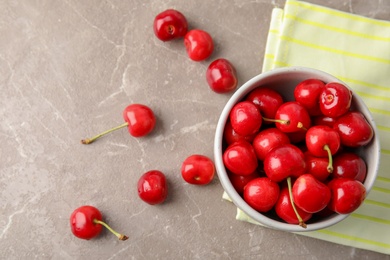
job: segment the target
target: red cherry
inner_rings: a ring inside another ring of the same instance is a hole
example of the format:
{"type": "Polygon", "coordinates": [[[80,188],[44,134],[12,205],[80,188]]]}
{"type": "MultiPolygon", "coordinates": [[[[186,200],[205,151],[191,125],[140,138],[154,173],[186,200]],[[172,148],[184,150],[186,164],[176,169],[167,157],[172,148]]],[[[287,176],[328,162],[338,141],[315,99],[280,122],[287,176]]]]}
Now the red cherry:
{"type": "Polygon", "coordinates": [[[365,161],[361,157],[356,154],[352,152],[346,152],[339,154],[334,157],[333,162],[334,170],[332,174],[333,178],[341,177],[360,180],[358,181],[363,182],[366,176],[367,172],[367,167],[365,161]]]}
{"type": "Polygon", "coordinates": [[[331,117],[338,117],[342,115],[347,112],[350,108],[352,100],[352,91],[345,86],[339,83],[333,82],[325,85],[320,95],[320,108],[323,115],[331,117]]]}
{"type": "Polygon", "coordinates": [[[280,106],[276,112],[274,120],[270,119],[263,119],[267,121],[275,122],[276,127],[282,131],[287,133],[300,131],[301,129],[307,130],[311,125],[311,119],[309,114],[305,108],[299,103],[295,101],[289,101],[284,103],[280,106]]]}
{"type": "Polygon", "coordinates": [[[182,176],[185,181],[191,184],[200,185],[204,185],[209,183],[213,180],[215,173],[215,167],[213,161],[209,158],[203,155],[199,155],[195,154],[190,156],[186,158],[182,164],[181,171],[182,176]]]}
{"type": "Polygon", "coordinates": [[[359,181],[346,178],[334,178],[327,184],[331,191],[331,199],[328,206],[331,210],[340,214],[348,214],[354,211],[361,205],[365,198],[366,194],[366,190],[363,184],[359,181]]]}
{"type": "Polygon", "coordinates": [[[309,151],[305,152],[305,161],[307,166],[306,171],[312,175],[318,180],[323,182],[329,177],[330,173],[328,170],[329,160],[327,157],[317,157],[308,152],[309,151]]]}
{"type": "Polygon", "coordinates": [[[299,176],[294,183],[292,188],[293,198],[294,203],[300,208],[307,212],[311,213],[315,213],[321,211],[326,207],[330,200],[331,194],[330,190],[328,186],[318,180],[310,174],[304,174],[299,176]]]}
{"type": "Polygon", "coordinates": [[[256,134],[249,135],[245,136],[240,135],[235,131],[231,125],[230,119],[226,124],[224,130],[224,139],[228,145],[238,141],[246,141],[250,143],[252,143],[253,140],[256,135],[256,134]]]}
{"type": "Polygon", "coordinates": [[[104,222],[102,220],[102,215],[100,211],[95,207],[87,205],[78,208],[73,211],[70,217],[71,230],[74,235],[79,238],[88,240],[93,238],[99,235],[102,229],[102,226],[106,227],[108,230],[118,237],[118,239],[123,241],[128,239],[128,237],[124,235],[120,234],[115,231],[104,222]]]}
{"type": "Polygon", "coordinates": [[[278,129],[276,128],[269,128],[259,132],[255,137],[252,144],[258,159],[262,161],[263,161],[268,153],[274,148],[282,144],[286,144],[291,142],[290,141],[287,135],[278,129]]]}
{"type": "Polygon", "coordinates": [[[272,209],[278,200],[280,189],[278,184],[272,181],[266,177],[260,177],[250,181],[245,187],[243,195],[244,199],[251,207],[260,212],[266,212],[272,209]]]}
{"type": "Polygon", "coordinates": [[[307,131],[306,138],[306,144],[307,148],[314,156],[323,157],[328,157],[329,162],[328,165],[328,171],[331,172],[333,171],[333,161],[332,156],[339,150],[340,146],[340,137],[338,133],[333,129],[327,126],[313,126],[307,131]]]}
{"type": "Polygon", "coordinates": [[[206,79],[210,87],[214,92],[219,93],[226,93],[234,90],[237,86],[238,82],[237,78],[236,71],[233,65],[226,59],[221,58],[213,61],[208,67],[206,71],[206,79]]]}
{"type": "Polygon", "coordinates": [[[138,194],[141,199],[145,202],[151,205],[159,204],[164,202],[167,196],[168,192],[168,188],[165,175],[160,171],[156,170],[152,170],[143,174],[138,181],[137,187],[138,189],[138,194]]]}
{"type": "Polygon", "coordinates": [[[316,79],[308,79],[299,83],[294,90],[294,97],[296,101],[303,105],[311,116],[321,115],[321,112],[319,102],[320,95],[325,85],[325,83],[320,80],[316,79]]]}
{"type": "Polygon", "coordinates": [[[366,119],[363,114],[357,111],[351,111],[340,117],[336,121],[334,125],[334,129],[336,129],[340,136],[341,144],[350,147],[357,147],[367,145],[372,139],[374,134],[373,130],[371,126],[366,119]]]}
{"type": "Polygon", "coordinates": [[[197,29],[195,29],[187,32],[184,38],[184,42],[186,49],[188,55],[191,60],[196,61],[201,61],[207,59],[212,53],[214,49],[214,44],[211,36],[205,31],[197,29]]]}
{"type": "Polygon", "coordinates": [[[305,173],[306,167],[304,155],[300,149],[294,145],[290,144],[283,144],[273,149],[268,153],[263,162],[264,166],[264,170],[266,174],[272,181],[279,182],[285,179],[290,176],[297,177],[305,173]]]}
{"type": "Polygon", "coordinates": [[[123,116],[124,120],[128,123],[128,130],[131,135],[135,137],[141,137],[146,135],[150,133],[154,128],[156,120],[153,111],[148,107],[144,105],[140,104],[134,104],[127,106],[123,112],[123,116]]]}
{"type": "Polygon", "coordinates": [[[176,10],[169,9],[160,13],[155,17],[153,25],[154,32],[157,38],[163,41],[168,41],[180,37],[184,37],[187,32],[188,28],[187,20],[183,14],[176,10]]]}
{"type": "Polygon", "coordinates": [[[241,141],[231,144],[233,145],[228,146],[223,155],[223,160],[224,164],[228,170],[235,174],[242,175],[248,175],[253,173],[257,169],[258,165],[258,161],[254,150],[251,144],[245,141],[241,141]]]}
{"type": "Polygon", "coordinates": [[[281,219],[290,224],[299,224],[304,225],[304,222],[308,221],[312,216],[314,214],[306,212],[301,209],[295,206],[297,213],[294,210],[293,205],[290,198],[288,187],[283,187],[280,192],[278,200],[276,204],[275,205],[275,211],[276,213],[281,219]],[[301,217],[301,219],[298,218],[297,215],[301,217]]]}
{"type": "Polygon", "coordinates": [[[240,175],[229,172],[228,171],[228,176],[233,186],[237,192],[238,193],[242,195],[244,191],[244,187],[252,180],[256,178],[260,177],[259,173],[255,171],[251,174],[247,175],[240,175]]]}
{"type": "Polygon", "coordinates": [[[262,124],[262,118],[260,113],[256,106],[251,102],[247,101],[243,101],[236,104],[232,109],[229,116],[231,124],[233,128],[238,134],[243,136],[252,135],[258,132],[262,124]]]}
{"type": "Polygon", "coordinates": [[[114,131],[122,128],[127,127],[130,134],[135,137],[141,137],[146,135],[150,133],[154,128],[156,120],[153,111],[148,107],[144,105],[140,104],[131,104],[125,108],[123,112],[123,117],[126,122],[118,126],[110,129],[99,134],[91,138],[81,140],[81,144],[89,144],[93,142],[97,139],[105,135],[114,131]]]}
{"type": "Polygon", "coordinates": [[[319,115],[321,116],[317,116],[313,117],[313,125],[325,125],[331,127],[332,129],[336,120],[336,118],[328,117],[329,116],[319,115]]]}
{"type": "Polygon", "coordinates": [[[268,88],[263,87],[259,87],[251,91],[249,94],[246,98],[247,101],[250,101],[256,105],[263,117],[267,118],[272,119],[274,118],[277,110],[283,103],[283,99],[281,95],[276,91],[268,88]]]}

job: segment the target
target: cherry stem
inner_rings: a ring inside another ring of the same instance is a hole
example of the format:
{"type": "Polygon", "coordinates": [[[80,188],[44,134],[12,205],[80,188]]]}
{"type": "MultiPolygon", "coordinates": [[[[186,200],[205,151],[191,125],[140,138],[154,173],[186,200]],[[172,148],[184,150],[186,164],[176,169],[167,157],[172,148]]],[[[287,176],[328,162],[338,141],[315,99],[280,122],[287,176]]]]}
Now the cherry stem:
{"type": "Polygon", "coordinates": [[[279,123],[287,125],[291,124],[290,123],[290,121],[288,120],[276,119],[272,119],[264,117],[262,117],[264,121],[270,122],[279,123]]]}
{"type": "Polygon", "coordinates": [[[323,149],[327,151],[328,155],[329,163],[328,161],[327,171],[330,173],[332,173],[334,168],[333,167],[333,163],[332,154],[330,149],[328,145],[326,145],[328,144],[324,145],[323,149]]]}
{"type": "Polygon", "coordinates": [[[301,228],[306,228],[307,226],[304,222],[300,215],[299,214],[295,206],[295,204],[293,198],[292,190],[291,177],[288,177],[287,180],[288,189],[289,193],[290,201],[293,209],[296,215],[299,222],[299,226],[303,227],[301,228]]]}
{"type": "Polygon", "coordinates": [[[105,131],[91,138],[89,138],[81,140],[81,143],[84,144],[89,144],[93,142],[97,139],[109,133],[114,131],[125,127],[128,126],[128,122],[126,122],[118,126],[105,131]]]}
{"type": "Polygon", "coordinates": [[[297,128],[301,129],[305,131],[307,131],[307,128],[305,128],[302,122],[298,122],[297,127],[297,128]]]}
{"type": "Polygon", "coordinates": [[[105,227],[106,228],[112,233],[116,236],[117,236],[119,240],[124,241],[128,239],[129,237],[125,235],[119,233],[112,229],[109,225],[104,222],[100,220],[95,219],[92,221],[96,224],[99,224],[105,227]]]}

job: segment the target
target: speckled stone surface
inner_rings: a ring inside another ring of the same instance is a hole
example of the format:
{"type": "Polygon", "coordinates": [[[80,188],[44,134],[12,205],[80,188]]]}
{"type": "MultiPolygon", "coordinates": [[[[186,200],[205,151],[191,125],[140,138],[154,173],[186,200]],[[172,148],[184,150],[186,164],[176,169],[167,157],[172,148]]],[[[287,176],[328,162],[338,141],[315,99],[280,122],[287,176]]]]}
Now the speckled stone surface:
{"type": "MultiPolygon", "coordinates": [[[[205,80],[205,70],[212,60],[221,57],[229,59],[235,66],[238,72],[240,84],[260,73],[272,7],[284,7],[284,0],[171,1],[109,0],[105,1],[43,0],[39,1],[29,0],[24,1],[4,0],[0,2],[0,198],[0,259],[390,259],[388,256],[274,230],[235,220],[236,207],[221,198],[223,190],[217,178],[208,186],[201,187],[185,184],[180,175],[181,162],[189,155],[197,153],[212,157],[214,132],[220,112],[231,94],[219,95],[209,89],[205,80]],[[199,28],[208,31],[215,39],[215,51],[210,59],[203,62],[193,62],[187,57],[182,40],[162,43],[153,34],[152,25],[155,15],[168,8],[178,9],[186,15],[191,28],[199,28]],[[157,117],[157,126],[151,135],[137,139],[132,137],[123,129],[109,135],[88,146],[81,145],[80,140],[122,123],[122,111],[129,103],[142,103],[152,107],[157,117]],[[106,230],[96,239],[88,241],[78,239],[70,233],[69,216],[74,209],[85,204],[94,205],[102,211],[105,220],[115,229],[131,237],[125,242],[118,241],[106,230]],[[163,205],[151,206],[138,199],[136,184],[141,173],[153,169],[162,170],[167,176],[170,190],[168,200],[163,205]]],[[[390,20],[390,2],[386,0],[335,0],[331,1],[307,0],[340,10],[386,20],[390,20]]]]}

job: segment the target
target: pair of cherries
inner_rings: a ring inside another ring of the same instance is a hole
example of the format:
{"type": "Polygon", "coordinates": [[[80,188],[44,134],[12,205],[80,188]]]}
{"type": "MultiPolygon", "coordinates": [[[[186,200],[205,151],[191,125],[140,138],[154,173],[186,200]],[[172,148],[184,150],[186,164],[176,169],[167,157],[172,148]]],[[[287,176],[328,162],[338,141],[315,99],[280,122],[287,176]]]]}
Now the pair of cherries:
{"type": "MultiPolygon", "coordinates": [[[[197,29],[188,30],[188,23],[186,17],[179,11],[173,9],[169,9],[160,13],[155,17],[153,25],[154,32],[157,38],[163,41],[169,41],[184,37],[184,44],[189,58],[194,61],[203,61],[210,57],[214,49],[214,43],[212,38],[209,33],[203,30],[197,29]]],[[[210,63],[206,71],[206,80],[211,90],[217,93],[225,93],[230,92],[236,89],[238,83],[236,70],[230,61],[223,58],[219,58],[210,63]]]]}
{"type": "Polygon", "coordinates": [[[305,227],[305,222],[315,215],[320,216],[334,212],[341,214],[347,214],[357,209],[365,198],[366,192],[363,183],[367,170],[364,160],[355,152],[356,148],[366,145],[373,139],[373,130],[362,113],[351,109],[352,93],[346,86],[336,82],[326,83],[316,79],[308,79],[298,84],[294,90],[294,100],[285,102],[280,94],[272,89],[260,87],[250,92],[246,97],[232,108],[229,119],[225,127],[224,138],[227,147],[224,151],[223,159],[233,186],[249,205],[260,212],[275,212],[277,216],[288,223],[294,223],[305,227]]]}

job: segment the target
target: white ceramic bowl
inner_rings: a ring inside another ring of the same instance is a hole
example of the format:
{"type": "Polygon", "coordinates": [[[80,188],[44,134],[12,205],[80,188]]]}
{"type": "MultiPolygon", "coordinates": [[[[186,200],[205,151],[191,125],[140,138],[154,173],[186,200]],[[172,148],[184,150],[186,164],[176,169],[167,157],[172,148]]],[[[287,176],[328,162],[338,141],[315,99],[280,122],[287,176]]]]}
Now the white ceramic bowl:
{"type": "MultiPolygon", "coordinates": [[[[216,130],[214,144],[214,151],[215,163],[219,179],[224,189],[235,205],[239,208],[254,220],[265,226],[276,229],[293,232],[311,231],[325,228],[333,225],[345,219],[348,215],[334,214],[323,219],[319,219],[312,222],[308,221],[306,229],[294,224],[290,224],[283,222],[261,213],[250,207],[236,191],[230,181],[224,165],[222,157],[223,153],[223,132],[231,110],[234,105],[245,97],[249,92],[258,87],[267,87],[278,91],[283,97],[285,101],[293,100],[293,92],[296,85],[305,79],[314,78],[327,82],[339,82],[347,86],[348,85],[333,76],[321,71],[309,68],[299,67],[288,67],[286,68],[279,68],[256,76],[248,81],[235,92],[225,106],[220,116],[216,130]]],[[[372,141],[366,146],[358,149],[357,153],[364,158],[367,165],[367,174],[364,185],[368,194],[372,187],[376,178],[379,165],[380,149],[376,125],[369,110],[359,96],[354,93],[353,96],[352,107],[364,114],[366,118],[374,130],[374,136],[372,141]]]]}

